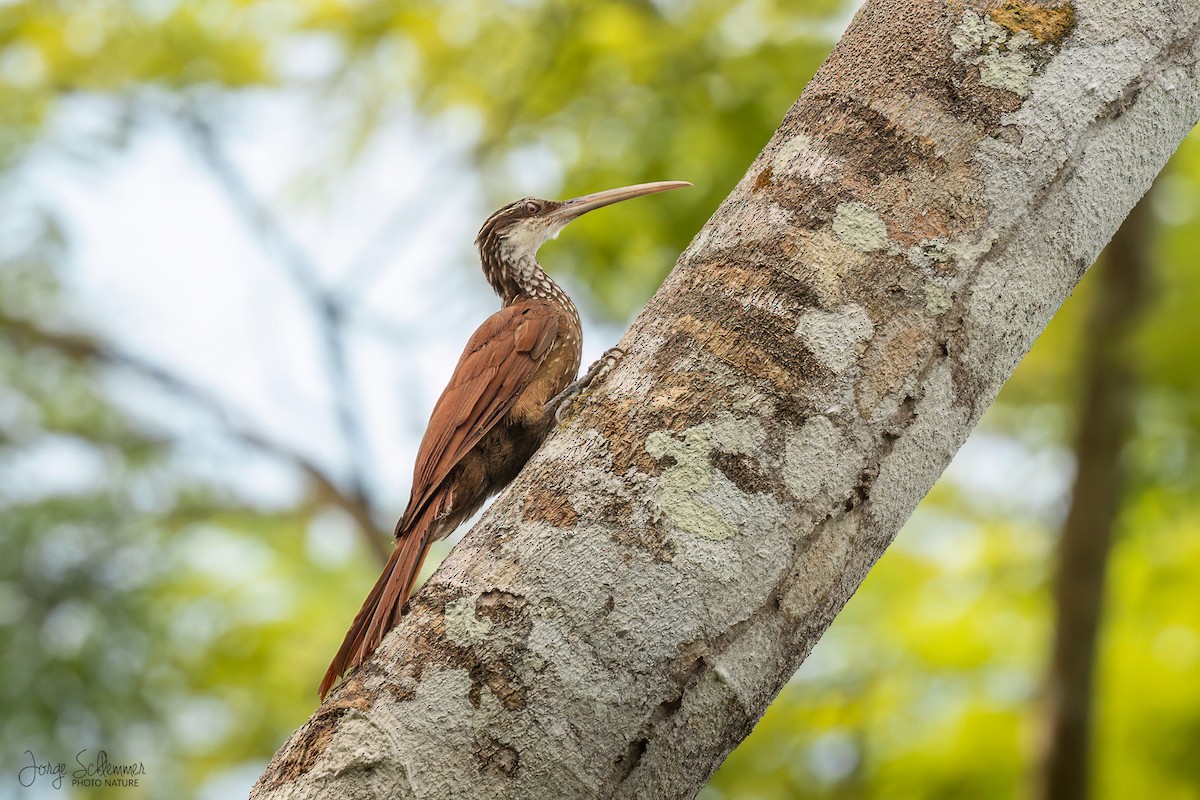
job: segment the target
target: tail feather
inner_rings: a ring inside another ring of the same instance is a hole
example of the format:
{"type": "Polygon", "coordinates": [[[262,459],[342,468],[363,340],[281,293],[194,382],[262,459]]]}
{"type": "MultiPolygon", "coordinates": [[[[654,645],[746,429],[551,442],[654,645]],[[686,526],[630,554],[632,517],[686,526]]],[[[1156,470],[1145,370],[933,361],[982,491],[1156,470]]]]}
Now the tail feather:
{"type": "Polygon", "coordinates": [[[319,687],[319,696],[322,700],[340,677],[358,666],[374,652],[390,629],[399,622],[404,604],[409,597],[428,550],[433,519],[421,519],[398,542],[380,576],[355,617],[337,653],[333,659],[319,687]]]}

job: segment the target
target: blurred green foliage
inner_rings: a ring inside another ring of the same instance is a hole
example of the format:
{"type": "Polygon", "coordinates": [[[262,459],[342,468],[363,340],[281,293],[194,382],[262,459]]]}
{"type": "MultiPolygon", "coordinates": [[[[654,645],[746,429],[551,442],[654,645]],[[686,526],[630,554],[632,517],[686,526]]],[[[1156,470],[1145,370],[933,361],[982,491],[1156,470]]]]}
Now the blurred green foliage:
{"type": "MultiPolygon", "coordinates": [[[[841,2],[673,0],[579,3],[479,0],[18,0],[0,5],[0,185],[44,137],[56,104],[80,93],[122,101],[149,87],[197,104],[250,87],[300,88],[357,102],[361,135],[345,144],[350,160],[397,97],[474,132],[474,162],[492,199],[502,203],[521,185],[565,196],[643,180],[680,178],[697,184],[687,203],[645,204],[582,220],[551,257],[587,286],[593,306],[619,319],[644,303],[686,241],[742,174],[826,52],[847,9],[841,2]],[[319,79],[293,77],[284,56],[287,46],[310,36],[336,45],[337,69],[319,79]]],[[[86,489],[0,486],[0,768],[9,776],[28,750],[69,761],[75,743],[146,761],[152,797],[187,797],[227,780],[241,789],[313,706],[315,678],[353,608],[329,602],[343,585],[368,585],[376,568],[365,552],[339,561],[323,543],[349,526],[315,496],[291,509],[261,509],[213,488],[182,467],[174,443],[115,409],[105,371],[97,364],[7,334],[0,338],[0,463],[11,469],[46,446],[75,448],[104,465],[105,485],[86,489]]],[[[1059,509],[1032,508],[969,482],[940,484],[752,735],[715,776],[704,798],[1004,798],[1024,792],[1039,752],[1038,691],[1051,625],[1046,585],[1059,509]]],[[[1138,429],[1127,450],[1135,488],[1123,509],[1101,644],[1097,785],[1100,797],[1196,798],[1200,773],[1200,369],[1200,272],[1200,141],[1194,133],[1173,161],[1154,198],[1161,233],[1152,244],[1160,288],[1141,340],[1138,429]]],[[[1087,280],[1018,371],[983,424],[986,434],[1023,454],[1011,469],[1048,457],[1067,470],[1087,280]]],[[[71,242],[47,209],[34,226],[0,237],[0,311],[70,327],[77,302],[55,281],[71,242]]]]}
{"type": "MultiPolygon", "coordinates": [[[[142,783],[157,797],[185,797],[213,777],[242,767],[244,784],[315,701],[313,678],[324,669],[325,653],[309,644],[311,630],[336,631],[353,610],[327,601],[339,587],[376,568],[365,551],[349,559],[328,557],[319,537],[348,536],[349,521],[311,505],[266,512],[189,477],[160,433],[132,423],[112,406],[101,370],[87,359],[5,330],[0,339],[0,468],[20,476],[23,463],[64,447],[75,457],[100,463],[102,485],[48,487],[22,481],[0,487],[0,669],[0,768],[10,781],[31,750],[40,760],[64,761],[73,772],[75,751],[107,749],[113,761],[143,761],[148,772],[142,783]]],[[[36,308],[44,322],[67,315],[51,266],[24,252],[0,263],[0,313],[36,308]]],[[[108,796],[103,789],[85,789],[80,796],[108,796]]],[[[129,789],[113,789],[110,796],[129,797],[129,789]]]]}
{"type": "Polygon", "coordinates": [[[560,196],[572,196],[615,185],[681,178],[696,184],[685,202],[611,209],[604,217],[585,218],[572,227],[572,235],[546,247],[557,269],[573,270],[590,290],[593,305],[621,318],[642,305],[658,286],[675,257],[745,171],[830,48],[830,25],[847,13],[841,0],[727,3],[720,0],[626,1],[593,3],[394,2],[375,0],[347,15],[346,5],[314,15],[311,25],[319,29],[348,31],[354,54],[399,50],[410,71],[421,107],[431,112],[469,109],[464,122],[478,127],[476,158],[495,203],[511,201],[514,186],[528,185],[527,170],[549,158],[564,175],[560,196]]]}
{"type": "Polygon", "coordinates": [[[0,166],[9,164],[37,134],[56,101],[69,94],[85,92],[124,93],[148,83],[175,90],[212,82],[232,89],[271,80],[271,69],[266,60],[267,38],[273,31],[261,10],[273,4],[248,2],[131,2],[127,0],[24,0],[0,5],[0,166]]]}

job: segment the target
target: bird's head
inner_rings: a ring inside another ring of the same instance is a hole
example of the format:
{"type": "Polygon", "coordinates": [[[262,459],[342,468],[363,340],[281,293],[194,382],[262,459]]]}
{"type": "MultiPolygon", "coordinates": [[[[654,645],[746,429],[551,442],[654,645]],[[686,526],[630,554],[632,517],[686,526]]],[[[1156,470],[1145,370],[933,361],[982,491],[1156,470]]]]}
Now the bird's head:
{"type": "Polygon", "coordinates": [[[693,185],[683,181],[662,181],[628,186],[599,192],[564,201],[554,201],[535,198],[525,198],[505,206],[492,214],[480,229],[476,242],[482,254],[498,256],[500,261],[512,264],[533,258],[542,244],[556,236],[566,224],[589,211],[629,199],[693,185]]]}

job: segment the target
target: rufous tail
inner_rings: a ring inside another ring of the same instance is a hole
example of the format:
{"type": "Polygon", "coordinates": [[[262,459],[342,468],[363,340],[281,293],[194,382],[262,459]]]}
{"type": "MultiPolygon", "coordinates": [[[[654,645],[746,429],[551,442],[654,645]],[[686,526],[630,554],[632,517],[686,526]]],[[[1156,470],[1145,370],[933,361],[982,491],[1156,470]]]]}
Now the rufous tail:
{"type": "Polygon", "coordinates": [[[400,538],[383,571],[355,617],[337,653],[333,659],[319,687],[319,696],[322,700],[340,677],[358,666],[375,651],[388,631],[400,621],[403,606],[408,599],[428,551],[432,519],[421,519],[400,538]]]}

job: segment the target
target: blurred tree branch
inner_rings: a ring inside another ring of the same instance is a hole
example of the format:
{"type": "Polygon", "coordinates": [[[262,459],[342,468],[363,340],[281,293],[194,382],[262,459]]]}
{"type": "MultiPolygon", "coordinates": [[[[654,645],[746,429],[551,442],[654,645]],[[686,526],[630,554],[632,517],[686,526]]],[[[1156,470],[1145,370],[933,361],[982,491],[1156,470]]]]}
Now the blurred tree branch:
{"type": "Polygon", "coordinates": [[[1105,576],[1117,520],[1125,494],[1125,473],[1121,457],[1132,434],[1138,381],[1132,341],[1148,303],[1153,264],[1149,254],[1154,234],[1148,197],[1134,208],[1102,255],[1096,267],[1096,294],[1084,343],[1078,429],[1074,448],[1076,471],[1069,508],[1060,534],[1053,591],[1056,618],[1052,651],[1047,680],[1046,736],[1037,793],[1044,800],[1084,800],[1090,796],[1093,690],[1098,635],[1103,611],[1105,576]]]}
{"type": "MultiPolygon", "coordinates": [[[[363,426],[361,408],[357,398],[354,374],[347,357],[345,308],[334,291],[323,285],[318,267],[306,251],[288,233],[266,204],[257,197],[249,182],[224,151],[215,130],[197,109],[186,105],[178,114],[195,144],[202,162],[211,172],[247,225],[274,255],[308,306],[322,342],[327,386],[333,399],[334,413],[346,458],[349,486],[346,493],[352,506],[365,510],[366,518],[373,518],[375,506],[369,478],[373,458],[363,426]]],[[[372,548],[385,562],[387,555],[384,543],[374,543],[372,548]]],[[[378,530],[374,523],[364,530],[378,530]]]]}
{"type": "Polygon", "coordinates": [[[49,348],[71,359],[125,370],[151,381],[212,416],[232,438],[268,456],[293,466],[310,479],[323,497],[349,514],[355,521],[371,551],[384,560],[388,555],[385,532],[375,523],[375,511],[361,494],[344,490],[326,470],[307,455],[254,429],[223,400],[205,388],[141,357],[120,351],[87,335],[50,330],[23,319],[0,312],[0,328],[19,346],[28,347],[37,346],[49,348]]]}

